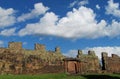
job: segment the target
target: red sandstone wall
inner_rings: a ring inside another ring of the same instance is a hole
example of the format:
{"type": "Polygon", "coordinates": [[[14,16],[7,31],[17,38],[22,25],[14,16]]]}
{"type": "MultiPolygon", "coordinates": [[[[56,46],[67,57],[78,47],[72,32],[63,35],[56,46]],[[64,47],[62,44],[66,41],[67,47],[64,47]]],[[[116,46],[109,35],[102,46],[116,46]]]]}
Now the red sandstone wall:
{"type": "Polygon", "coordinates": [[[105,55],[106,56],[102,56],[103,65],[103,69],[107,71],[107,72],[114,73],[120,73],[120,57],[116,55],[113,54],[112,57],[109,57],[105,55]]]}

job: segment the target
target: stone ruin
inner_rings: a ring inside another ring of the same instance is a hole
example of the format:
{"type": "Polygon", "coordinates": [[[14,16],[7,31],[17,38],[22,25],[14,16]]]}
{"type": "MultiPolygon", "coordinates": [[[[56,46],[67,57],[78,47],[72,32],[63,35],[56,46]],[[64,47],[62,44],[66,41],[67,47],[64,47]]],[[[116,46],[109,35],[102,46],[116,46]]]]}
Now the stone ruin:
{"type": "Polygon", "coordinates": [[[111,58],[110,56],[109,58],[108,55],[106,52],[102,52],[102,66],[103,64],[102,69],[103,70],[107,71],[105,72],[114,73],[120,73],[120,57],[117,55],[116,54],[112,54],[111,58]]]}
{"type": "Polygon", "coordinates": [[[0,48],[0,74],[33,74],[46,73],[50,73],[63,72],[64,70],[63,65],[63,61],[61,60],[63,60],[65,56],[62,55],[59,47],[55,48],[55,51],[48,51],[45,49],[45,45],[40,44],[36,43],[35,46],[34,50],[30,50],[24,49],[22,47],[22,43],[20,42],[9,42],[8,48],[0,48]]]}
{"type": "Polygon", "coordinates": [[[81,50],[78,50],[78,54],[76,58],[65,58],[64,61],[65,68],[65,72],[72,74],[80,74],[95,73],[120,73],[120,57],[118,55],[112,54],[112,57],[108,57],[107,53],[103,52],[102,55],[102,64],[101,66],[100,61],[97,56],[96,56],[94,51],[88,51],[88,54],[83,54],[81,50]]]}
{"type": "Polygon", "coordinates": [[[65,68],[66,70],[65,71],[69,73],[82,73],[80,74],[95,72],[99,72],[100,70],[100,66],[98,57],[96,56],[94,51],[88,51],[88,54],[87,55],[82,53],[82,51],[80,50],[78,50],[78,54],[76,58],[68,58],[64,59],[65,63],[65,68]]]}
{"type": "Polygon", "coordinates": [[[101,66],[100,61],[97,56],[96,56],[94,51],[88,51],[88,54],[83,54],[81,50],[78,50],[78,56],[77,54],[76,58],[70,58],[63,56],[59,47],[56,47],[54,51],[47,51],[45,47],[45,45],[40,44],[36,43],[34,49],[35,50],[29,50],[22,48],[22,43],[20,42],[9,42],[8,48],[0,48],[0,74],[33,74],[50,73],[57,73],[66,72],[72,74],[78,74],[95,73],[120,73],[120,57],[114,54],[112,54],[112,57],[108,57],[107,53],[103,52],[102,55],[102,64],[101,66]]]}

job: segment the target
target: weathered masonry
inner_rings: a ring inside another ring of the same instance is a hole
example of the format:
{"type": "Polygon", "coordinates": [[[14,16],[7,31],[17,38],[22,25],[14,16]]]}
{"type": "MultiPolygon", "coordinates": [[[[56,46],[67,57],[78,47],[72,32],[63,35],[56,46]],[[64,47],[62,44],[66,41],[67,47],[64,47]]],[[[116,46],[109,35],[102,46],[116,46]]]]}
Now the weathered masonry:
{"type": "Polygon", "coordinates": [[[106,72],[115,73],[120,73],[120,57],[118,55],[114,54],[113,53],[111,57],[108,57],[108,54],[105,52],[103,52],[102,55],[102,65],[103,63],[102,69],[106,71],[106,72]]]}
{"type": "Polygon", "coordinates": [[[74,58],[65,57],[64,54],[63,56],[59,47],[56,47],[54,51],[47,51],[45,45],[40,44],[36,43],[34,47],[34,50],[29,50],[22,48],[22,43],[20,42],[9,42],[8,48],[0,48],[0,74],[32,74],[49,73],[57,73],[66,72],[72,74],[78,74],[95,73],[120,73],[120,58],[118,55],[112,54],[112,55],[110,58],[106,52],[103,52],[102,55],[102,65],[101,65],[99,60],[97,56],[96,56],[94,51],[88,51],[88,54],[83,54],[81,50],[78,50],[78,55],[74,58]]]}
{"type": "Polygon", "coordinates": [[[8,48],[0,48],[0,74],[10,74],[8,73],[13,74],[31,74],[48,73],[54,73],[63,72],[64,70],[63,66],[63,62],[62,60],[66,57],[62,55],[59,47],[55,48],[55,50],[53,51],[47,51],[45,47],[45,45],[40,44],[36,43],[34,49],[35,50],[29,50],[22,48],[22,43],[20,42],[9,42],[8,48]]]}
{"type": "Polygon", "coordinates": [[[82,73],[80,74],[89,73],[98,73],[100,70],[100,66],[98,58],[95,54],[94,51],[88,51],[88,55],[82,54],[82,51],[79,50],[78,53],[77,58],[68,58],[64,59],[65,63],[64,61],[65,65],[65,71],[69,73],[82,73]]]}
{"type": "Polygon", "coordinates": [[[94,73],[120,73],[120,57],[118,55],[114,54],[112,54],[112,57],[108,57],[107,53],[103,52],[102,55],[102,64],[101,66],[98,58],[97,56],[96,56],[94,51],[88,51],[88,54],[82,54],[82,51],[80,50],[78,50],[78,54],[76,58],[65,58],[64,60],[64,64],[65,72],[72,74],[79,74],[94,73]]]}

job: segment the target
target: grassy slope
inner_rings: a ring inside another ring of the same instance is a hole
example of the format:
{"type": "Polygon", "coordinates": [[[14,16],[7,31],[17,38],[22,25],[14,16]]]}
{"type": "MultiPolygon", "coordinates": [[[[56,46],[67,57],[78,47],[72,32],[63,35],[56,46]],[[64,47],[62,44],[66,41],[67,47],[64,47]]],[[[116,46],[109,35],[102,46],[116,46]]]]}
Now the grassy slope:
{"type": "Polygon", "coordinates": [[[101,74],[97,75],[90,75],[76,76],[69,76],[65,74],[43,74],[41,75],[0,75],[0,79],[120,79],[120,75],[115,75],[111,74],[110,76],[110,74],[104,75],[99,75],[101,74]]]}

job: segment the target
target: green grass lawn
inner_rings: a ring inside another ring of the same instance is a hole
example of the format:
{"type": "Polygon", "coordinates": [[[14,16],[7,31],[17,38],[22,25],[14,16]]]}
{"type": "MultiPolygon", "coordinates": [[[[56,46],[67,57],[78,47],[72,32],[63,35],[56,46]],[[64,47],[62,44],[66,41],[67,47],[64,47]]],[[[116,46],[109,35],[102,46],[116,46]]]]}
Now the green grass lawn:
{"type": "Polygon", "coordinates": [[[111,74],[99,74],[85,75],[81,75],[83,76],[78,75],[74,76],[76,75],[72,75],[60,74],[42,74],[38,75],[0,75],[0,79],[120,79],[120,75],[117,75],[113,74],[115,75],[111,74]]]}

